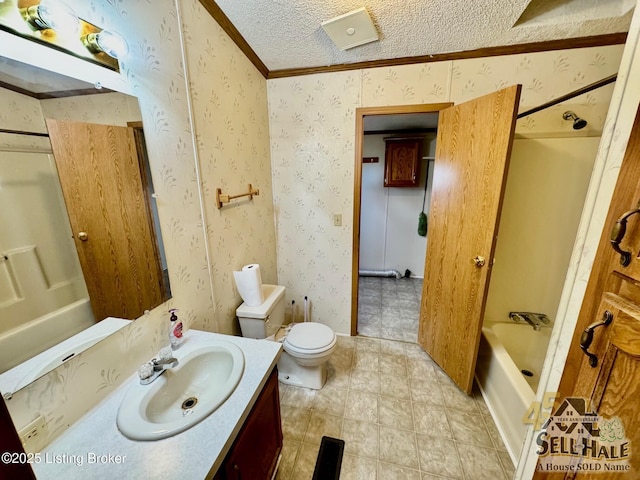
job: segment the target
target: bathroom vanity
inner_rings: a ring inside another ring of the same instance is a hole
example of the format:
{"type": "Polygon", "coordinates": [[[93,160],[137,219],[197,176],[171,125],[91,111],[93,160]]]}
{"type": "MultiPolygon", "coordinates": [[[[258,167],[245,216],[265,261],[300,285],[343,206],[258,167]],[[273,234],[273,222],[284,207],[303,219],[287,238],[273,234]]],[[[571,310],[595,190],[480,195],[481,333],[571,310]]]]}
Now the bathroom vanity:
{"type": "MultiPolygon", "coordinates": [[[[189,330],[186,343],[198,347],[222,340],[240,347],[244,356],[244,371],[239,383],[228,399],[215,411],[198,423],[181,433],[157,441],[134,441],[124,436],[117,428],[116,420],[120,406],[130,388],[139,382],[136,374],[125,380],[123,384],[40,453],[39,460],[31,464],[38,479],[111,479],[115,478],[200,479],[228,480],[240,478],[270,479],[277,466],[282,447],[282,434],[276,363],[283,347],[278,343],[189,330]]],[[[175,356],[180,358],[180,349],[175,356]]]]}
{"type": "Polygon", "coordinates": [[[213,480],[258,479],[270,479],[277,467],[283,443],[279,399],[277,369],[274,368],[251,412],[213,480]]]}

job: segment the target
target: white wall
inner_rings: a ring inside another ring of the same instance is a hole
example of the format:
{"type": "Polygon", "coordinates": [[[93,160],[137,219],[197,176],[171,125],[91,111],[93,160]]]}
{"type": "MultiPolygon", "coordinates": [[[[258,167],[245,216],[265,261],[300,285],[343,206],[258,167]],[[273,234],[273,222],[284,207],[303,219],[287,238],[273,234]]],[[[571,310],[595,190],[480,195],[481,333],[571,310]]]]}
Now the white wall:
{"type": "MultiPolygon", "coordinates": [[[[424,211],[428,214],[433,168],[433,163],[423,159],[420,168],[420,182],[417,187],[397,188],[383,186],[384,170],[385,144],[384,139],[390,134],[364,135],[363,153],[365,157],[379,157],[379,163],[364,163],[362,169],[360,256],[360,270],[396,270],[403,274],[408,268],[415,277],[423,278],[426,253],[426,237],[422,237],[417,234],[418,216],[423,208],[425,169],[429,168],[429,179],[427,189],[427,197],[424,211]]],[[[435,155],[435,134],[425,138],[423,149],[423,157],[435,155]]]]}
{"type": "Polygon", "coordinates": [[[520,139],[514,141],[496,247],[495,258],[485,313],[485,320],[508,321],[508,312],[513,311],[528,311],[544,313],[553,320],[557,311],[594,162],[601,137],[580,137],[574,138],[520,139]]]}

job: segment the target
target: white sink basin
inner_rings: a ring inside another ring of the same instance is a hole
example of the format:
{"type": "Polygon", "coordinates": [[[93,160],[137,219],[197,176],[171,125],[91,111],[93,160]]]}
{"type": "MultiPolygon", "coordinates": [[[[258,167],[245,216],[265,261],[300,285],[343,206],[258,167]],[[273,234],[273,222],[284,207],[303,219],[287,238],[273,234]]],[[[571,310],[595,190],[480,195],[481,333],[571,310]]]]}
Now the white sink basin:
{"type": "Polygon", "coordinates": [[[124,435],[135,440],[156,440],[172,436],[186,430],[201,421],[217,409],[232,394],[239,382],[244,370],[244,357],[239,347],[227,341],[212,341],[204,345],[189,348],[188,343],[174,354],[179,362],[178,366],[167,370],[149,385],[141,385],[137,379],[123,399],[117,415],[117,426],[124,435]]]}

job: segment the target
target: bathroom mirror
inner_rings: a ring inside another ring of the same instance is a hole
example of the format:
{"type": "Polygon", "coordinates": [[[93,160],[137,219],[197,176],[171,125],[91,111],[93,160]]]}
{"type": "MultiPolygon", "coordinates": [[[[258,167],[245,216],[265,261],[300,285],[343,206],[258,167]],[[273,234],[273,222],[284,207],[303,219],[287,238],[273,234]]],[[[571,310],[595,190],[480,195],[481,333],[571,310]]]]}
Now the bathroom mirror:
{"type": "MultiPolygon", "coordinates": [[[[130,315],[118,314],[121,310],[107,306],[99,309],[89,303],[89,292],[96,289],[94,278],[113,283],[112,275],[101,275],[98,270],[83,276],[86,265],[81,265],[83,232],[72,229],[70,218],[79,204],[86,211],[94,196],[96,171],[92,167],[91,175],[79,173],[77,163],[63,169],[61,151],[73,150],[95,161],[105,143],[95,136],[111,136],[116,129],[126,130],[139,166],[138,191],[132,193],[146,212],[148,233],[145,237],[119,227],[110,227],[106,234],[112,239],[119,233],[128,238],[143,238],[144,246],[154,253],[154,265],[160,278],[154,288],[160,292],[144,309],[153,308],[170,298],[168,274],[149,169],[139,107],[136,98],[112,91],[98,90],[93,85],[0,57],[0,98],[4,107],[0,113],[0,216],[3,227],[0,236],[0,314],[3,319],[0,329],[0,375],[19,366],[31,358],[77,334],[107,317],[138,318],[143,310],[130,315]],[[76,197],[61,187],[60,178],[74,185],[76,197]],[[79,131],[72,131],[76,125],[83,125],[79,131]]],[[[105,224],[110,209],[104,206],[92,212],[105,224]]],[[[124,270],[117,282],[126,281],[137,273],[124,270]]],[[[118,159],[112,158],[95,164],[110,168],[118,159]]],[[[38,376],[47,373],[47,368],[30,364],[29,369],[37,368],[38,376]]],[[[92,341],[82,341],[78,349],[91,347],[92,341]]],[[[103,333],[91,336],[93,343],[104,337],[103,333]]],[[[125,258],[120,268],[128,269],[129,259],[125,258]]],[[[114,322],[119,328],[128,322],[114,322]]],[[[103,286],[96,291],[109,290],[103,286]]]]}

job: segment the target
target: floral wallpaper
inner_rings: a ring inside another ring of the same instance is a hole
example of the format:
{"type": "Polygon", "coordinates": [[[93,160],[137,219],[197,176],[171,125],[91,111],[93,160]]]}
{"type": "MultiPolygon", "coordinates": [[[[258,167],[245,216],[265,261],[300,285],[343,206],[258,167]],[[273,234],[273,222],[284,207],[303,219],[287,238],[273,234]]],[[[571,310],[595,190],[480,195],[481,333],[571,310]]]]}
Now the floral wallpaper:
{"type": "MultiPolygon", "coordinates": [[[[308,297],[311,320],[324,323],[341,333],[348,333],[350,324],[351,244],[352,231],[353,187],[352,173],[355,132],[355,109],[360,103],[360,72],[345,72],[333,74],[296,77],[268,82],[269,96],[271,151],[278,254],[278,281],[287,288],[286,300],[302,306],[304,297],[308,297]],[[334,227],[332,214],[342,214],[342,227],[334,227]]],[[[299,309],[295,320],[302,320],[303,310],[299,309]]]]}
{"type": "Polygon", "coordinates": [[[248,263],[258,263],[261,267],[261,276],[264,283],[277,282],[275,235],[273,216],[266,81],[198,1],[182,0],[186,51],[201,177],[208,238],[213,254],[210,259],[218,329],[220,333],[241,334],[234,310],[243,302],[236,289],[232,273],[248,263]],[[246,192],[248,183],[261,192],[252,199],[238,199],[220,209],[216,208],[216,189],[221,188],[224,193],[237,194],[246,192]]]}
{"type": "MultiPolygon", "coordinates": [[[[412,65],[268,80],[271,147],[278,254],[278,279],[296,299],[308,294],[313,306],[312,320],[326,323],[339,333],[348,333],[350,324],[353,196],[355,107],[364,107],[424,103],[452,102],[459,103],[515,83],[523,83],[521,110],[538,105],[578,87],[601,79],[617,71],[623,46],[610,46],[412,65]],[[334,213],[343,213],[343,227],[333,227],[330,217],[334,213]]],[[[571,123],[560,119],[567,104],[557,107],[555,113],[529,116],[517,123],[517,134],[524,136],[556,136],[572,132],[571,123]]],[[[599,136],[608,106],[609,89],[578,97],[569,105],[590,122],[584,134],[599,136]]]]}
{"type": "MultiPolygon", "coordinates": [[[[4,88],[0,88],[0,103],[4,108],[0,109],[0,126],[6,129],[26,131],[31,132],[46,133],[46,126],[44,123],[39,100],[12,91],[4,88]]],[[[6,134],[0,134],[0,149],[14,149],[43,150],[50,151],[50,146],[47,138],[27,136],[6,134]]]]}
{"type": "Polygon", "coordinates": [[[138,121],[142,120],[137,98],[116,92],[52,99],[40,100],[42,114],[45,119],[50,118],[60,120],[126,126],[128,122],[138,121]]]}

